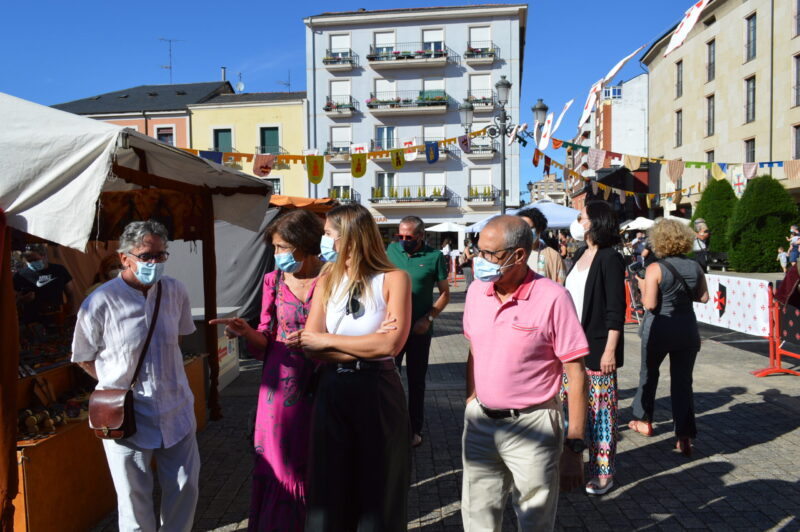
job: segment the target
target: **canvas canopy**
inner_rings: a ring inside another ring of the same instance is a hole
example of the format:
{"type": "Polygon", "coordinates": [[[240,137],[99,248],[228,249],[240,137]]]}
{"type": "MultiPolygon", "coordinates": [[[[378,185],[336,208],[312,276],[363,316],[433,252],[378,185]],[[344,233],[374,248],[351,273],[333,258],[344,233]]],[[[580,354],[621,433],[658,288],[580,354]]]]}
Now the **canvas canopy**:
{"type": "Polygon", "coordinates": [[[97,202],[101,192],[123,191],[149,187],[178,189],[183,184],[187,190],[202,190],[212,195],[214,218],[254,231],[258,230],[268,206],[271,185],[265,181],[200,158],[129,129],[54,109],[0,93],[0,112],[4,125],[0,132],[0,206],[6,213],[8,225],[32,235],[80,250],[85,250],[96,216],[97,202]]]}

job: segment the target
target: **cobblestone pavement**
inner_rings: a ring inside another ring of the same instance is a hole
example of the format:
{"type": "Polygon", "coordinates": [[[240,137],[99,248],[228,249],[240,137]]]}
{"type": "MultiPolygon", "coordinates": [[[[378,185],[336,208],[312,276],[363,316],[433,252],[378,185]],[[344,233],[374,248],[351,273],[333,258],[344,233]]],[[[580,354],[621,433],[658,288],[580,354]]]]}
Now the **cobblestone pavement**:
{"type": "MultiPolygon", "coordinates": [[[[705,339],[694,371],[698,435],[693,459],[687,460],[675,451],[671,425],[667,363],[662,374],[657,403],[655,436],[647,439],[627,429],[631,403],[638,382],[639,342],[634,325],[625,330],[626,364],[619,372],[620,430],[615,488],[605,497],[591,497],[579,492],[562,495],[559,502],[557,530],[800,530],[800,380],[789,375],[758,379],[748,372],[768,365],[763,356],[705,339]]],[[[457,290],[449,307],[437,321],[427,382],[425,442],[416,450],[410,495],[409,529],[428,532],[462,530],[459,508],[461,477],[461,439],[467,344],[460,331],[464,294],[457,290]]],[[[224,419],[210,423],[198,437],[203,464],[200,499],[194,529],[205,531],[246,530],[249,501],[252,458],[248,436],[259,383],[260,365],[245,360],[242,375],[221,394],[224,419]]],[[[516,530],[515,520],[509,504],[503,530],[516,530]]],[[[95,530],[116,530],[114,513],[95,530]]]]}

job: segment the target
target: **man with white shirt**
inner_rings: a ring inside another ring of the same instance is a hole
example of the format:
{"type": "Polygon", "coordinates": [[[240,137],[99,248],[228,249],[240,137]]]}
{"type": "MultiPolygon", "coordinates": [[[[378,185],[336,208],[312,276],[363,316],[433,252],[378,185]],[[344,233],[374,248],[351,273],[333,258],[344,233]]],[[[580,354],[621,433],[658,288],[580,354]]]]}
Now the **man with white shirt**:
{"type": "Polygon", "coordinates": [[[131,386],[139,357],[145,357],[133,389],[136,432],[128,438],[102,441],[117,495],[119,531],[191,531],[197,501],[200,461],[195,433],[194,400],[184,370],[179,338],[195,331],[187,289],[178,280],[162,275],[167,258],[167,230],[159,222],[131,222],[120,237],[119,256],[124,269],[120,275],[97,288],[81,305],[75,328],[72,360],[98,381],[96,390],[125,389],[131,386]],[[162,495],[159,528],[153,509],[153,459],[157,466],[162,495]],[[154,332],[146,353],[141,352],[155,316],[154,332]]]}

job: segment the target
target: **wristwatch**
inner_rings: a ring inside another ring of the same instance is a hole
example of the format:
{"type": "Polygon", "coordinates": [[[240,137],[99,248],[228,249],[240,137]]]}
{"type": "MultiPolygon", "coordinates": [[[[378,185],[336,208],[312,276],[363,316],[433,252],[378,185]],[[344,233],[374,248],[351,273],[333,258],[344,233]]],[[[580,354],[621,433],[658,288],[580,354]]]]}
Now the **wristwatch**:
{"type": "Polygon", "coordinates": [[[588,447],[583,439],[569,438],[564,441],[564,446],[569,449],[573,452],[577,454],[581,454],[588,447]]]}
{"type": "Polygon", "coordinates": [[[429,314],[427,316],[427,320],[432,323],[434,320],[434,319],[433,315],[429,314]]]}

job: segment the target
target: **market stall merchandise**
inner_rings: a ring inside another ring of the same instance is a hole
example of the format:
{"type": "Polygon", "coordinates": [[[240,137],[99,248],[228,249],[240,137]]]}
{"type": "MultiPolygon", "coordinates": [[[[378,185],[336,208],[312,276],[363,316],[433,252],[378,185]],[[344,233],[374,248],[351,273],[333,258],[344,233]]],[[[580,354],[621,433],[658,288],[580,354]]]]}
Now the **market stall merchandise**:
{"type": "MultiPolygon", "coordinates": [[[[128,129],[59,111],[0,93],[0,113],[9,127],[0,129],[0,158],[4,163],[0,189],[0,211],[5,213],[0,229],[3,258],[0,274],[0,305],[3,311],[0,321],[1,398],[0,413],[0,494],[3,512],[0,527],[9,527],[14,517],[13,500],[19,487],[15,463],[18,410],[16,393],[19,374],[18,330],[13,291],[10,284],[10,234],[6,225],[39,239],[85,251],[90,240],[116,240],[126,220],[154,218],[168,226],[172,238],[203,241],[204,307],[206,318],[216,316],[216,269],[214,221],[219,219],[254,232],[262,227],[272,188],[268,182],[207,161],[128,129]]],[[[220,416],[216,384],[218,369],[216,357],[210,357],[209,405],[212,418],[220,416]]],[[[63,491],[67,483],[62,470],[60,477],[37,479],[67,500],[71,494],[63,491]]],[[[216,353],[217,331],[209,325],[205,330],[205,352],[216,353]]],[[[63,434],[73,433],[92,436],[87,426],[82,433],[77,426],[57,431],[48,441],[65,443],[63,434]]],[[[70,530],[73,517],[66,507],[65,513],[56,515],[60,530],[70,530]]],[[[44,510],[27,505],[18,514],[34,515],[44,510]]],[[[62,458],[66,464],[76,467],[76,461],[62,458]]],[[[98,489],[90,484],[82,486],[84,490],[98,489]]]]}

